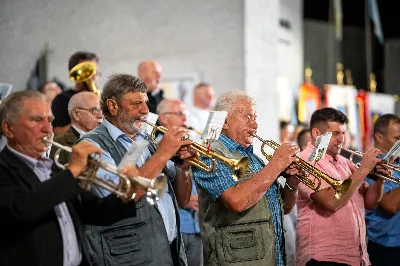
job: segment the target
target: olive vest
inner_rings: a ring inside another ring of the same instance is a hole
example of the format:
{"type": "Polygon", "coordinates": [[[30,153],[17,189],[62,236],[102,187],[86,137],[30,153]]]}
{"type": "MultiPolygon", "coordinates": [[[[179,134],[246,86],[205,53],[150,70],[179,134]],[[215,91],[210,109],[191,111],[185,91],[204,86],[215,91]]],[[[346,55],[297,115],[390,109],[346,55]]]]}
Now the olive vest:
{"type": "MultiPolygon", "coordinates": [[[[155,266],[164,265],[186,266],[187,262],[178,223],[178,231],[177,237],[170,245],[166,233],[163,220],[157,206],[149,206],[144,195],[136,204],[136,216],[121,220],[110,226],[86,226],[86,235],[89,242],[89,249],[91,264],[96,266],[143,265],[155,266]]],[[[118,141],[114,141],[108,132],[106,127],[102,124],[80,138],[82,139],[87,138],[100,145],[101,149],[109,152],[114,161],[118,165],[127,151],[125,147],[118,141]]],[[[169,190],[174,204],[176,216],[178,215],[177,204],[171,183],[168,181],[169,190]]],[[[150,142],[149,149],[151,153],[155,152],[154,144],[150,142]]],[[[179,215],[175,218],[179,221],[179,215]]]]}
{"type": "MultiPolygon", "coordinates": [[[[228,210],[223,203],[218,200],[214,201],[203,188],[196,184],[199,197],[199,215],[201,230],[203,237],[203,249],[204,265],[255,266],[263,266],[276,265],[276,252],[274,227],[267,197],[265,196],[256,204],[250,208],[240,213],[228,210]]],[[[212,150],[229,158],[234,159],[238,159],[242,157],[239,151],[231,152],[219,141],[214,141],[211,145],[212,150]]],[[[242,182],[253,177],[256,173],[248,167],[244,177],[237,182],[242,182]]],[[[282,208],[282,200],[280,199],[282,208]]]]}

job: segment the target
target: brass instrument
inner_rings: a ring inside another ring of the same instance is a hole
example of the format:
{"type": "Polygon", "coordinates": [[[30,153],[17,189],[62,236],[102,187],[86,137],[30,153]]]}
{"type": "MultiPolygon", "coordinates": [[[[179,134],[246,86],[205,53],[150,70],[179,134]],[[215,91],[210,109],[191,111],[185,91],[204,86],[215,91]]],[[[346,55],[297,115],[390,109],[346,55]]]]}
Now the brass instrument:
{"type": "MultiPolygon", "coordinates": [[[[128,196],[130,195],[132,183],[146,190],[147,190],[146,199],[152,206],[160,198],[165,191],[167,186],[167,178],[163,174],[153,179],[149,179],[141,176],[133,177],[129,177],[120,172],[120,170],[115,166],[100,160],[98,153],[89,156],[87,169],[77,177],[81,182],[81,186],[85,189],[89,190],[91,188],[92,184],[97,185],[111,192],[124,199],[134,199],[135,194],[128,196]],[[98,178],[96,175],[99,168],[117,176],[119,180],[118,184],[98,178]]],[[[50,140],[46,136],[41,140],[46,144],[51,144],[57,147],[58,149],[55,154],[54,159],[55,164],[60,168],[64,170],[67,167],[59,162],[59,155],[62,150],[71,154],[72,148],[50,140]]]]}
{"type": "MultiPolygon", "coordinates": [[[[197,158],[192,158],[186,159],[188,163],[203,170],[207,172],[214,172],[216,169],[216,160],[218,160],[225,164],[231,168],[233,172],[232,176],[235,181],[243,177],[246,171],[249,161],[249,157],[243,157],[237,160],[235,159],[229,159],[224,156],[212,151],[200,144],[193,142],[190,146],[190,148],[196,151],[202,155],[212,160],[212,164],[208,165],[203,162],[197,158]]],[[[140,120],[153,127],[151,135],[152,141],[157,144],[156,138],[157,132],[166,133],[168,129],[162,126],[158,126],[144,119],[140,120]]]]}
{"type": "MultiPolygon", "coordinates": [[[[313,166],[308,163],[304,160],[296,156],[297,160],[298,161],[294,163],[297,169],[302,170],[308,174],[302,175],[298,174],[297,177],[301,182],[314,191],[318,192],[321,185],[321,179],[325,180],[335,191],[335,198],[339,199],[346,193],[350,186],[352,181],[350,178],[346,179],[342,181],[335,179],[313,166]],[[311,175],[315,177],[315,179],[311,180],[308,175],[311,175]]],[[[255,134],[252,135],[262,142],[261,151],[268,161],[272,159],[272,155],[266,153],[264,149],[265,145],[270,147],[275,150],[281,145],[271,140],[265,140],[255,134]]]]}
{"type": "MultiPolygon", "coordinates": [[[[349,154],[349,156],[344,155],[346,154],[340,154],[351,161],[357,170],[360,167],[362,159],[364,154],[361,152],[348,149],[342,147],[341,150],[349,154]]],[[[374,170],[370,173],[372,175],[397,184],[400,185],[400,179],[395,177],[392,175],[386,175],[379,173],[374,170]]],[[[390,169],[396,171],[400,171],[400,166],[393,164],[389,162],[381,162],[383,163],[379,163],[379,164],[388,169],[390,169]]]]}
{"type": "Polygon", "coordinates": [[[87,61],[79,63],[70,70],[69,75],[70,80],[76,83],[80,83],[85,82],[88,87],[91,91],[97,95],[100,95],[100,91],[92,77],[96,74],[97,68],[96,70],[96,66],[93,62],[87,61]]]}

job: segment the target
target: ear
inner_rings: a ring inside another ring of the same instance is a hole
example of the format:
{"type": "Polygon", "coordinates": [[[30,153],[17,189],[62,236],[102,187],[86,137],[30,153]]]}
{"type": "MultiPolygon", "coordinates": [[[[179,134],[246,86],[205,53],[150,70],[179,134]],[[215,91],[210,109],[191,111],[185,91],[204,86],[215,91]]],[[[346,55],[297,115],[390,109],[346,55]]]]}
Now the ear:
{"type": "Polygon", "coordinates": [[[12,125],[7,121],[2,121],[1,126],[2,131],[4,136],[6,136],[8,138],[13,138],[14,136],[14,134],[12,130],[12,125]]]}
{"type": "Polygon", "coordinates": [[[118,106],[117,102],[113,99],[107,99],[107,102],[106,100],[107,107],[109,111],[112,116],[117,116],[118,112],[118,106]]]}
{"type": "Polygon", "coordinates": [[[158,118],[160,123],[163,125],[166,125],[166,121],[167,119],[166,115],[162,114],[160,114],[158,118]]]}
{"type": "Polygon", "coordinates": [[[228,121],[230,117],[229,115],[228,115],[225,120],[223,125],[222,129],[226,129],[224,130],[228,129],[229,125],[228,127],[228,121]]]}
{"type": "Polygon", "coordinates": [[[319,135],[320,137],[321,133],[319,129],[317,128],[312,128],[311,132],[311,136],[312,140],[315,140],[319,135]]]}
{"type": "Polygon", "coordinates": [[[78,113],[76,109],[73,109],[71,113],[72,117],[75,121],[79,121],[80,119],[78,113]]]}
{"type": "Polygon", "coordinates": [[[376,132],[374,135],[375,142],[376,140],[378,143],[382,143],[383,141],[383,134],[379,132],[376,132]]]}

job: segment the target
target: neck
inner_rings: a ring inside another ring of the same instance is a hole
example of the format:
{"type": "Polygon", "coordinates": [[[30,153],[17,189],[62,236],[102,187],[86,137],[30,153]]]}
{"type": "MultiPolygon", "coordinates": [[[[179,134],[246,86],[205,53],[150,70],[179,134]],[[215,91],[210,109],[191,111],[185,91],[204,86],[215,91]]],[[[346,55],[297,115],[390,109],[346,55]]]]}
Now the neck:
{"type": "Polygon", "coordinates": [[[74,121],[72,121],[72,125],[73,125],[79,129],[86,133],[88,132],[88,130],[82,126],[78,124],[74,121]]]}
{"type": "Polygon", "coordinates": [[[36,160],[39,160],[43,153],[38,153],[34,151],[31,150],[33,149],[28,149],[24,147],[17,142],[13,141],[9,139],[8,140],[7,145],[18,152],[23,154],[36,160]]]}
{"type": "Polygon", "coordinates": [[[387,152],[388,154],[388,150],[387,150],[378,143],[377,144],[375,140],[375,142],[374,147],[380,150],[381,152],[386,154],[387,152]]]}
{"type": "Polygon", "coordinates": [[[193,105],[195,106],[193,107],[195,107],[202,110],[207,110],[207,107],[206,107],[199,102],[197,101],[195,101],[193,105]]]}
{"type": "Polygon", "coordinates": [[[116,117],[107,117],[107,121],[111,123],[113,125],[118,128],[126,135],[134,141],[137,134],[138,133],[131,133],[126,131],[124,127],[118,120],[116,117]]]}

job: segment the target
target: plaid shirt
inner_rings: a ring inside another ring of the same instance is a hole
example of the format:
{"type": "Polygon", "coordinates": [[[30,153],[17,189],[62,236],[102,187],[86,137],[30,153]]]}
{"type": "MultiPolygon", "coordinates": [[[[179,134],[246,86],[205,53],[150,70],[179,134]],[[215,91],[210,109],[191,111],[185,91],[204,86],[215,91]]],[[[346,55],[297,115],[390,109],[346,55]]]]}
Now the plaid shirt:
{"type": "MultiPolygon", "coordinates": [[[[216,171],[212,173],[208,173],[198,168],[193,168],[193,173],[194,179],[209,195],[215,202],[223,192],[237,184],[232,177],[232,170],[226,165],[217,160],[217,164],[216,171]]],[[[273,222],[276,239],[276,257],[277,261],[276,265],[280,266],[284,264],[283,239],[282,219],[282,215],[279,198],[279,190],[276,182],[271,185],[271,187],[266,191],[266,196],[268,200],[273,222]]],[[[221,133],[219,140],[227,147],[230,152],[238,151],[243,156],[247,156],[250,160],[249,167],[256,173],[260,171],[263,167],[263,165],[260,161],[254,154],[252,145],[246,148],[238,144],[226,136],[221,133]]],[[[211,159],[203,159],[207,164],[211,163],[211,159]]]]}

